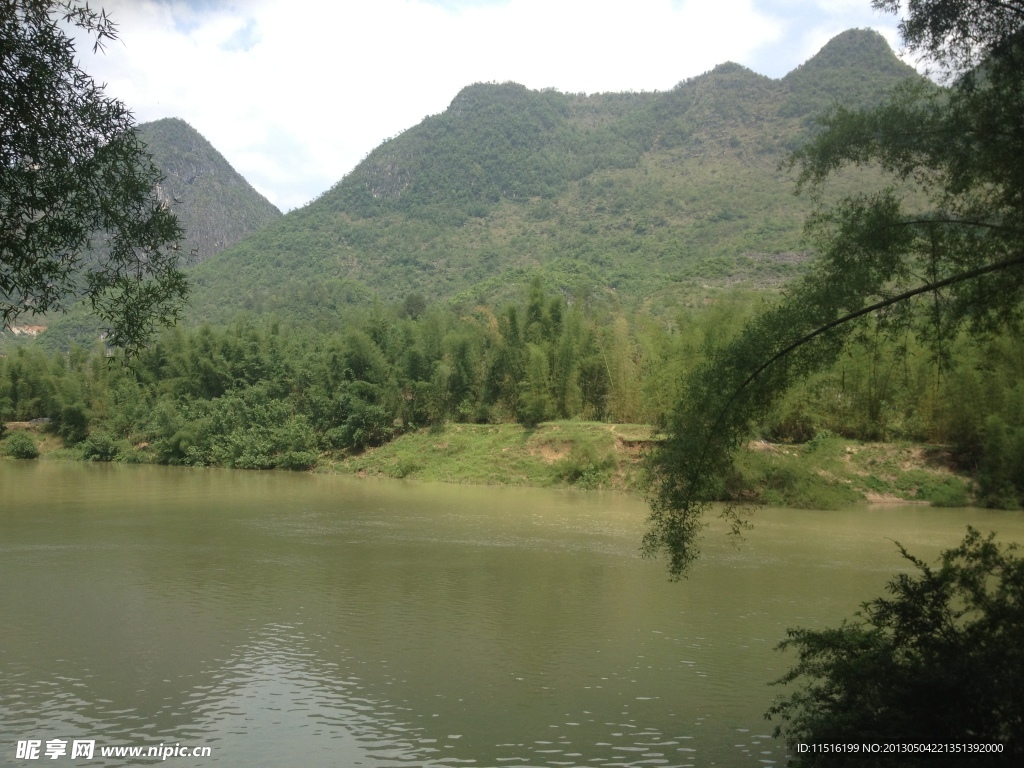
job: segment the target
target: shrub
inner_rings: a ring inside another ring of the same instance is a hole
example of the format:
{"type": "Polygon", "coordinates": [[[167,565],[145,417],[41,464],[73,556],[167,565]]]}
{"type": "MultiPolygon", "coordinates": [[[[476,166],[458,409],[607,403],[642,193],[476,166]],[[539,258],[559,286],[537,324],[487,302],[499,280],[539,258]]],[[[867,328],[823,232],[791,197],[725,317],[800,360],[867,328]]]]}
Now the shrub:
{"type": "Polygon", "coordinates": [[[965,507],[970,505],[971,501],[966,483],[958,477],[951,476],[930,484],[924,484],[918,489],[917,496],[923,499],[930,501],[932,506],[941,507],[965,507]]]}
{"type": "Polygon", "coordinates": [[[3,442],[4,451],[9,457],[20,459],[36,459],[39,455],[39,449],[36,441],[33,435],[25,431],[14,431],[3,442]]]}
{"type": "Polygon", "coordinates": [[[61,408],[58,424],[58,431],[67,446],[75,445],[84,440],[88,434],[89,417],[84,403],[79,402],[70,405],[66,405],[61,408]]]}
{"type": "Polygon", "coordinates": [[[816,435],[815,425],[810,415],[794,409],[789,411],[781,418],[770,424],[768,430],[768,437],[774,442],[799,443],[805,443],[813,439],[816,435]]]}
{"type": "Polygon", "coordinates": [[[121,451],[121,445],[105,432],[96,432],[89,436],[81,443],[82,457],[86,460],[109,462],[117,459],[121,451]]]}
{"type": "Polygon", "coordinates": [[[328,439],[333,447],[343,447],[355,452],[360,452],[369,447],[376,447],[389,441],[394,435],[393,419],[388,410],[381,406],[368,404],[358,399],[352,401],[352,410],[342,426],[328,432],[328,439]]]}
{"type": "Polygon", "coordinates": [[[395,465],[391,472],[391,476],[400,479],[405,478],[423,469],[423,465],[412,458],[401,458],[395,465]]]}
{"type": "Polygon", "coordinates": [[[549,417],[551,409],[550,397],[544,392],[528,390],[520,396],[520,405],[517,415],[517,421],[526,428],[534,428],[549,417]]]}
{"type": "Polygon", "coordinates": [[[278,455],[275,460],[274,466],[279,469],[298,471],[302,471],[312,469],[317,465],[319,458],[319,454],[315,451],[303,451],[291,450],[278,455]]]}
{"type": "Polygon", "coordinates": [[[556,463],[554,469],[557,478],[566,483],[586,489],[596,489],[609,482],[611,473],[614,469],[616,464],[614,455],[608,454],[601,456],[596,448],[590,444],[584,443],[574,445],[567,456],[556,463]]]}
{"type": "Polygon", "coordinates": [[[799,663],[775,684],[801,684],[800,689],[774,704],[767,715],[782,719],[774,735],[784,735],[794,754],[792,766],[970,766],[1019,765],[1024,754],[1024,581],[1024,561],[1015,555],[1016,545],[997,546],[991,533],[986,539],[970,527],[960,546],[942,553],[937,569],[929,566],[900,547],[901,554],[917,569],[917,574],[901,574],[888,584],[889,596],[865,604],[856,621],[825,630],[791,629],[779,649],[795,648],[799,663]],[[925,753],[885,754],[797,752],[796,744],[859,744],[866,743],[941,743],[1001,744],[1003,753],[940,755],[925,753]]]}

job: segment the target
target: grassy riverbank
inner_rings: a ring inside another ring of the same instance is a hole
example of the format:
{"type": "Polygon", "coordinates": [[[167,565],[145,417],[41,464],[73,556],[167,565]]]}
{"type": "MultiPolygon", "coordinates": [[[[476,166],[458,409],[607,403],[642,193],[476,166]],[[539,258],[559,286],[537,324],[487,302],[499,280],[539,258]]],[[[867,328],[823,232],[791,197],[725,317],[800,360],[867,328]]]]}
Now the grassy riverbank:
{"type": "MultiPolygon", "coordinates": [[[[649,426],[575,422],[548,422],[529,430],[516,425],[451,425],[404,435],[384,446],[324,465],[332,470],[367,475],[462,483],[574,487],[639,491],[643,481],[642,455],[657,439],[649,426]]],[[[803,445],[752,443],[740,454],[737,475],[725,482],[724,495],[777,505],[826,509],[860,501],[928,503],[943,506],[960,506],[972,503],[972,480],[954,469],[949,454],[943,448],[905,443],[863,443],[824,435],[803,445]]]]}
{"type": "MultiPolygon", "coordinates": [[[[647,425],[560,421],[544,423],[530,430],[515,424],[484,425],[454,424],[407,433],[382,446],[354,455],[322,455],[317,471],[469,484],[606,489],[640,493],[643,483],[643,454],[659,439],[647,425]]],[[[939,447],[905,443],[863,443],[825,435],[801,445],[753,442],[739,456],[736,474],[723,484],[723,496],[775,505],[826,509],[863,501],[928,503],[943,506],[959,506],[973,503],[971,479],[955,470],[948,452],[939,447]]],[[[83,449],[62,447],[62,440],[40,424],[8,423],[7,438],[0,445],[0,454],[17,432],[31,436],[43,459],[83,459],[83,449]]],[[[154,460],[144,444],[119,455],[119,460],[146,462],[154,460]]]]}
{"type": "Polygon", "coordinates": [[[519,485],[540,487],[571,486],[588,489],[636,490],[640,483],[642,450],[652,441],[652,430],[647,426],[564,421],[547,422],[530,429],[514,424],[486,425],[452,424],[406,434],[383,446],[328,464],[333,470],[358,474],[473,484],[519,485]]]}

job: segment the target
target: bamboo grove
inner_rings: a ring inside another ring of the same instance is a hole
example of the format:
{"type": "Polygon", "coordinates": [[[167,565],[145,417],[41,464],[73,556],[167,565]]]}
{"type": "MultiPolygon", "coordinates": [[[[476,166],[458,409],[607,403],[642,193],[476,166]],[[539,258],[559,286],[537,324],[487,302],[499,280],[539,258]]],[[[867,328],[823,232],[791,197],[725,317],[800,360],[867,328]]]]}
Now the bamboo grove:
{"type": "MultiPolygon", "coordinates": [[[[127,364],[102,345],[49,353],[34,345],[13,346],[0,361],[0,422],[49,419],[46,427],[82,458],[253,469],[310,469],[323,459],[354,454],[385,443],[405,432],[447,423],[519,423],[528,428],[555,419],[662,425],[681,395],[681,381],[734,335],[766,302],[763,294],[729,291],[665,321],[553,295],[536,278],[518,300],[502,307],[430,305],[416,293],[400,304],[351,309],[329,329],[316,330],[271,319],[240,318],[230,325],[172,329],[127,364]]],[[[961,468],[976,477],[979,500],[992,506],[1016,506],[1024,493],[1024,391],[1024,343],[1016,333],[993,336],[982,345],[958,339],[954,365],[941,366],[909,336],[900,340],[866,326],[856,343],[833,367],[796,387],[753,434],[775,442],[803,443],[829,433],[856,440],[907,440],[947,446],[961,468]]],[[[741,493],[723,477],[721,498],[741,493]]]]}

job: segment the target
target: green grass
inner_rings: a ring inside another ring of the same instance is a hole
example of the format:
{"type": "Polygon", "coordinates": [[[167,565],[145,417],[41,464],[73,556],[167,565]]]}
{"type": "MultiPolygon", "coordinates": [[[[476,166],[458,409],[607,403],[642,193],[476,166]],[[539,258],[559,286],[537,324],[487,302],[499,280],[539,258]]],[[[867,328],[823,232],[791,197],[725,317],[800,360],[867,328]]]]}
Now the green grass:
{"type": "Polygon", "coordinates": [[[643,442],[650,437],[650,428],[639,425],[615,425],[596,423],[561,421],[542,423],[532,430],[513,424],[487,425],[452,424],[405,434],[388,444],[355,456],[340,459],[331,465],[335,471],[400,478],[471,484],[516,485],[543,487],[562,486],[627,489],[637,487],[638,457],[643,442]]]}
{"type": "Polygon", "coordinates": [[[737,457],[737,475],[729,489],[735,497],[751,498],[770,505],[824,509],[832,509],[863,500],[928,503],[934,506],[967,506],[973,502],[971,480],[950,470],[948,457],[941,448],[905,443],[863,443],[830,436],[822,436],[802,445],[753,443],[737,457]]]}
{"type": "Polygon", "coordinates": [[[733,489],[733,493],[747,496],[767,505],[819,509],[834,509],[864,500],[864,495],[853,487],[852,483],[842,470],[839,454],[842,442],[834,437],[822,442],[814,441],[803,446],[790,446],[759,444],[759,450],[742,450],[737,459],[739,489],[733,489]]]}
{"type": "MultiPolygon", "coordinates": [[[[644,449],[655,440],[650,426],[561,421],[543,423],[532,430],[513,424],[491,425],[452,424],[407,434],[382,447],[326,464],[327,471],[441,482],[640,491],[644,449]]],[[[937,506],[966,506],[972,502],[970,479],[952,472],[941,449],[911,444],[862,443],[824,435],[803,445],[752,443],[737,456],[737,472],[726,484],[725,496],[776,506],[823,509],[834,509],[867,500],[927,503],[937,506]]]]}

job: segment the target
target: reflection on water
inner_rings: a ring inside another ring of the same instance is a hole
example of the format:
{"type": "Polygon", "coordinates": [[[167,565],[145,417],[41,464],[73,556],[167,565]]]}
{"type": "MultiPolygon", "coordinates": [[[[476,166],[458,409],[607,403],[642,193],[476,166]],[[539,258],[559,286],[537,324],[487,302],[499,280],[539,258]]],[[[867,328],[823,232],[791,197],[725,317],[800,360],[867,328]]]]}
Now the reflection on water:
{"type": "MultiPolygon", "coordinates": [[[[850,614],[903,565],[890,538],[929,558],[961,538],[966,521],[1020,539],[1024,525],[1016,513],[919,508],[861,508],[840,513],[764,509],[748,539],[737,549],[713,526],[694,574],[683,584],[668,584],[663,564],[637,557],[646,509],[636,500],[618,495],[406,484],[326,476],[0,461],[0,763],[13,762],[17,739],[96,739],[98,745],[184,744],[213,747],[213,758],[174,760],[181,765],[687,766],[784,764],[785,756],[762,717],[775,692],[765,684],[785,672],[789,661],[772,650],[790,625],[823,626],[850,614]]],[[[112,758],[87,764],[134,764],[112,758]]]]}

